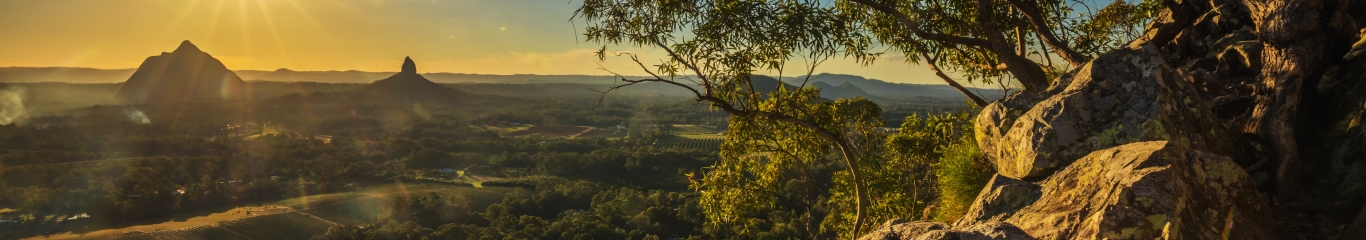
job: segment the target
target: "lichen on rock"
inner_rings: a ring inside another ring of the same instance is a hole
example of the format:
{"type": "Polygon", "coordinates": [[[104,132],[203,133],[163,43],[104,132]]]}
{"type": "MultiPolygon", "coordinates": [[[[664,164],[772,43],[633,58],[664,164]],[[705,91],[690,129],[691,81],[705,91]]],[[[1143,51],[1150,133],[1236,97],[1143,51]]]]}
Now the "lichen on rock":
{"type": "Polygon", "coordinates": [[[1101,55],[1096,59],[1071,73],[1060,77],[1049,90],[1041,93],[1017,93],[987,106],[977,121],[978,141],[983,151],[1002,175],[1013,178],[1031,180],[1047,177],[1049,173],[1066,166],[1072,161],[1093,151],[1134,142],[1168,140],[1187,147],[1211,151],[1228,156],[1241,157],[1243,153],[1235,135],[1215,118],[1203,100],[1192,96],[1198,96],[1190,84],[1180,80],[1181,76],[1158,58],[1156,53],[1136,47],[1116,50],[1101,55]]]}
{"type": "MultiPolygon", "coordinates": [[[[1034,203],[1021,209],[1004,221],[1020,228],[1032,237],[1040,239],[1150,239],[1168,236],[1174,239],[1216,239],[1221,237],[1224,226],[1231,224],[1235,229],[1233,239],[1278,239],[1277,226],[1270,219],[1270,208],[1256,190],[1249,177],[1241,168],[1226,157],[1181,146],[1169,141],[1153,141],[1127,144],[1094,152],[1084,157],[1040,183],[1042,194],[1034,203]]],[[[960,224],[977,224],[972,221],[960,224]]]]}

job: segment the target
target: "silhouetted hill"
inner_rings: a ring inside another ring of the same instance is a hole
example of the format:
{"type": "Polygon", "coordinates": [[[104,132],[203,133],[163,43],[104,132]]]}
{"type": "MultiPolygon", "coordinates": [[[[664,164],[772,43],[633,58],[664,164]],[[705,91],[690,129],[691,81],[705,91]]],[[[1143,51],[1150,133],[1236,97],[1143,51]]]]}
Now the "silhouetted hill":
{"type": "MultiPolygon", "coordinates": [[[[830,86],[840,86],[846,84],[851,84],[871,95],[886,98],[915,97],[944,98],[965,98],[962,94],[950,86],[944,85],[893,83],[875,79],[869,79],[859,76],[851,75],[822,73],[811,77],[809,84],[824,83],[830,86]]],[[[968,88],[971,90],[980,91],[984,98],[993,99],[1000,97],[1000,91],[996,89],[988,89],[968,88]]],[[[784,82],[795,85],[800,84],[805,79],[805,75],[800,77],[785,77],[784,82]]]]}
{"type": "Polygon", "coordinates": [[[473,95],[469,93],[437,84],[417,73],[415,63],[409,58],[405,58],[402,71],[382,80],[377,81],[356,90],[378,96],[408,102],[455,102],[470,99],[473,95]]]}
{"type": "Polygon", "coordinates": [[[847,82],[838,86],[832,86],[824,82],[817,82],[811,85],[821,89],[821,97],[829,99],[851,98],[862,97],[872,100],[880,100],[882,98],[869,93],[857,86],[847,82]]]}
{"type": "Polygon", "coordinates": [[[246,70],[236,71],[243,79],[250,80],[268,81],[277,82],[311,82],[334,83],[369,83],[377,79],[381,79],[394,74],[394,72],[365,72],[353,70],[343,71],[297,71],[284,68],[273,71],[246,70]]]}
{"type": "MultiPolygon", "coordinates": [[[[610,76],[578,75],[542,75],[524,74],[504,75],[457,73],[449,73],[443,72],[433,73],[429,72],[421,74],[432,82],[441,83],[485,83],[508,84],[559,83],[595,84],[612,84],[617,78],[610,76]]],[[[369,72],[352,70],[342,71],[299,71],[283,68],[272,71],[250,70],[242,70],[236,71],[243,79],[252,80],[286,82],[315,82],[338,83],[366,83],[395,74],[397,72],[369,72]]]]}
{"type": "Polygon", "coordinates": [[[125,81],[134,73],[135,69],[105,69],[62,67],[5,67],[0,69],[0,83],[25,83],[48,82],[83,83],[116,83],[125,81]]]}
{"type": "Polygon", "coordinates": [[[156,56],[148,57],[128,79],[116,95],[120,99],[130,103],[168,103],[209,100],[234,100],[242,98],[243,80],[212,56],[204,52],[188,41],[183,41],[175,51],[156,56]]]}
{"type": "Polygon", "coordinates": [[[755,93],[756,92],[767,94],[777,90],[778,84],[783,84],[785,89],[796,89],[797,87],[790,84],[784,83],[774,78],[769,76],[759,75],[751,75],[751,82],[753,85],[755,93]]]}

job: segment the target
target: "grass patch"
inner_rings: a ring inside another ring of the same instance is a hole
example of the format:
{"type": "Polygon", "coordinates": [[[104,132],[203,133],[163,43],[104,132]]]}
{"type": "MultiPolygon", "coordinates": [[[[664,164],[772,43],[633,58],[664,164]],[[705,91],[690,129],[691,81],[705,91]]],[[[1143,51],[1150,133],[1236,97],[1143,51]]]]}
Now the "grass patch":
{"type": "Polygon", "coordinates": [[[938,205],[934,214],[934,220],[945,222],[953,222],[963,216],[992,175],[994,171],[981,153],[975,141],[971,139],[965,139],[956,143],[941,147],[942,157],[935,167],[939,197],[938,205]]]}

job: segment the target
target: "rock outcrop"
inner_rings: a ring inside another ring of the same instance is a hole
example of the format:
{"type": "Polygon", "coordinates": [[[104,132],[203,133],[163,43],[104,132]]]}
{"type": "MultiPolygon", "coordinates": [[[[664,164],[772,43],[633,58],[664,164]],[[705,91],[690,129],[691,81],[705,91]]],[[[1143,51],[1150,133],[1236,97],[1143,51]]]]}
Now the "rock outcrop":
{"type": "Polygon", "coordinates": [[[1020,210],[1005,221],[1021,228],[1031,236],[1042,239],[1219,239],[1226,230],[1232,234],[1231,239],[1279,239],[1276,225],[1271,220],[1271,210],[1256,189],[1249,176],[1236,164],[1227,157],[1191,149],[1169,141],[1153,141],[1128,144],[1091,153],[1040,183],[1042,194],[1034,203],[1020,210]],[[1236,232],[1227,228],[1239,228],[1236,232]]]}
{"type": "Polygon", "coordinates": [[[409,57],[405,57],[404,63],[402,64],[400,73],[413,74],[417,74],[416,66],[413,60],[409,57]]]}
{"type": "Polygon", "coordinates": [[[889,221],[869,234],[862,236],[858,240],[889,240],[904,239],[927,240],[963,240],[967,239],[994,240],[1034,240],[1019,228],[1008,223],[997,221],[990,221],[962,227],[952,228],[949,224],[930,222],[914,222],[902,219],[898,219],[889,221]]]}
{"type": "Polygon", "coordinates": [[[868,235],[863,239],[1222,239],[1225,233],[1231,234],[1229,239],[1281,239],[1278,227],[1271,219],[1271,210],[1243,170],[1227,157],[1183,147],[1171,141],[1151,141],[1127,144],[1094,152],[1085,156],[1038,184],[1011,180],[998,176],[979,197],[967,216],[952,226],[944,223],[892,221],[868,235]],[[954,235],[958,238],[947,238],[943,235],[954,235]]]}
{"type": "Polygon", "coordinates": [[[240,100],[243,96],[244,81],[221,62],[188,41],[184,41],[178,48],[171,52],[147,58],[124,84],[115,96],[129,103],[159,104],[200,101],[240,100]]]}
{"type": "Polygon", "coordinates": [[[977,198],[964,216],[960,218],[955,225],[967,225],[973,223],[996,221],[1003,221],[1012,216],[1018,211],[1032,204],[1039,199],[1043,191],[1039,185],[1002,176],[998,174],[993,178],[979,194],[977,198]]]}
{"type": "Polygon", "coordinates": [[[1187,83],[1152,50],[1135,47],[1106,52],[1082,67],[1059,78],[1042,94],[1021,93],[1010,96],[986,107],[976,121],[977,139],[984,153],[995,166],[999,174],[1011,178],[1031,180],[1040,179],[1075,160],[1094,151],[1134,142],[1166,140],[1182,146],[1208,150],[1228,156],[1242,153],[1236,135],[1215,119],[1204,102],[1187,83]]]}

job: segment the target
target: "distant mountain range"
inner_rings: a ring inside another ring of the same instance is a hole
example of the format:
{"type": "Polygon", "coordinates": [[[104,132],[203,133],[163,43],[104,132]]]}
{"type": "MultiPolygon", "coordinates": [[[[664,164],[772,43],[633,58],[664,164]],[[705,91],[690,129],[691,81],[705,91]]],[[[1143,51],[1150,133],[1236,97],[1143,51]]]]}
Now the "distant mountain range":
{"type": "MultiPolygon", "coordinates": [[[[955,98],[965,98],[962,94],[952,87],[947,85],[893,83],[875,79],[870,79],[854,75],[821,73],[823,74],[812,75],[809,79],[805,76],[795,77],[785,77],[781,79],[787,84],[801,86],[805,80],[807,85],[813,85],[824,90],[822,95],[831,88],[842,88],[837,91],[839,96],[875,96],[868,99],[906,97],[955,98]]],[[[983,98],[992,99],[1001,97],[1000,90],[996,89],[969,88],[970,91],[979,92],[983,98]]]]}
{"type": "MultiPolygon", "coordinates": [[[[808,80],[805,76],[776,78],[756,75],[756,87],[765,92],[775,88],[778,81],[793,87],[805,85],[821,88],[823,97],[828,99],[862,97],[874,100],[902,98],[926,98],[959,99],[964,98],[958,91],[946,85],[893,83],[854,75],[821,73],[813,76],[808,80]]],[[[557,91],[578,91],[584,94],[595,94],[586,89],[604,90],[616,82],[616,78],[608,76],[572,75],[495,75],[452,73],[426,73],[421,75],[426,81],[445,85],[458,84],[473,88],[470,93],[488,94],[473,90],[495,87],[499,84],[522,85],[529,88],[557,91]],[[535,88],[541,84],[551,84],[558,87],[546,88],[535,88]]],[[[75,83],[118,83],[127,80],[133,73],[134,69],[117,69],[113,70],[82,68],[50,67],[41,68],[19,67],[0,68],[0,83],[62,82],[75,83]]],[[[393,76],[399,72],[327,71],[293,71],[286,68],[273,71],[236,70],[237,75],[249,82],[266,82],[370,83],[393,76]]],[[[684,95],[680,90],[666,84],[641,84],[621,90],[638,94],[684,95]]],[[[1000,98],[999,89],[987,89],[969,88],[989,99],[1000,98]]]]}
{"type": "Polygon", "coordinates": [[[136,69],[105,69],[62,67],[0,67],[0,83],[27,83],[50,82],[79,83],[120,83],[125,81],[133,74],[136,69]]]}

